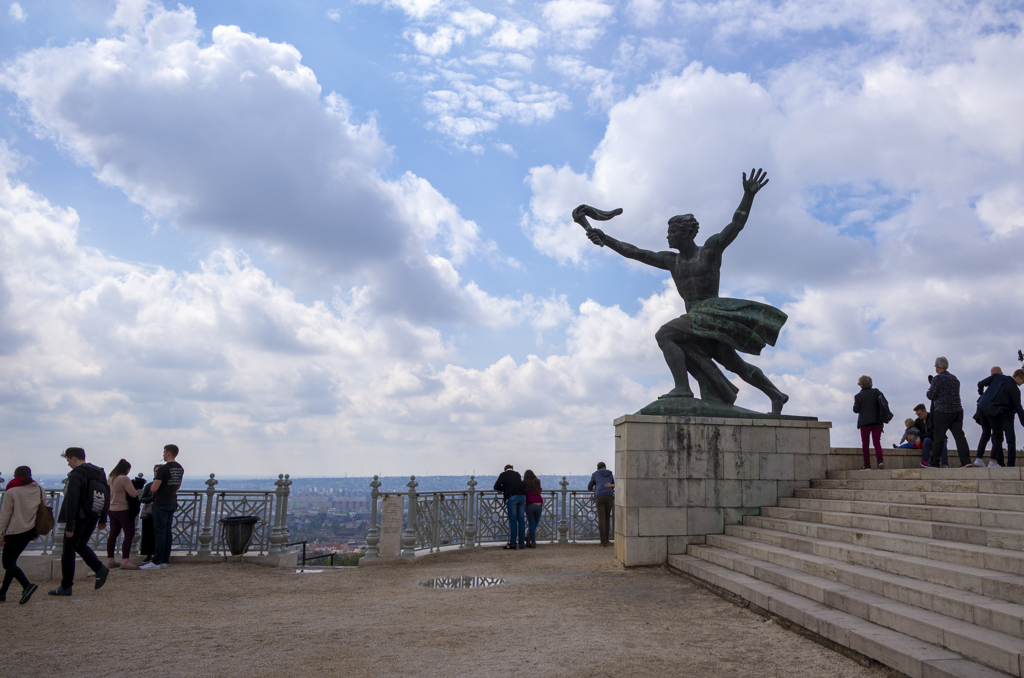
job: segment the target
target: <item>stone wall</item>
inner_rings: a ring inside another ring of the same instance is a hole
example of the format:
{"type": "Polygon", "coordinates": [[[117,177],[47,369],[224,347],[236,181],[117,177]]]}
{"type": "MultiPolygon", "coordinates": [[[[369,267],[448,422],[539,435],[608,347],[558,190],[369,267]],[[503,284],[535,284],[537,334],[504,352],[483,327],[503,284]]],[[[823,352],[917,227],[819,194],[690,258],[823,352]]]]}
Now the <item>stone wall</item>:
{"type": "Polygon", "coordinates": [[[702,543],[705,533],[723,533],[724,525],[740,522],[745,514],[758,513],[761,506],[776,506],[778,497],[792,496],[796,487],[808,487],[811,478],[825,478],[828,466],[830,423],[795,419],[738,419],[626,415],[615,420],[616,489],[615,554],[625,566],[662,564],[669,554],[684,553],[689,543],[702,543]]]}

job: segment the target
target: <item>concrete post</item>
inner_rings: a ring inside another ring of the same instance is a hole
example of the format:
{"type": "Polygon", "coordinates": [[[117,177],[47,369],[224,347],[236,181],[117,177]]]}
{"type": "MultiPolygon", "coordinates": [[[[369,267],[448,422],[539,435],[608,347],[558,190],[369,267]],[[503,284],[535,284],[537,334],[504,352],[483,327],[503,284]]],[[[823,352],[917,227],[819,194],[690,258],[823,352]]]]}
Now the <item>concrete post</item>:
{"type": "Polygon", "coordinates": [[[282,542],[281,553],[287,553],[287,545],[290,535],[287,524],[288,514],[288,505],[290,494],[290,486],[294,483],[290,479],[290,474],[284,474],[283,490],[283,494],[281,502],[281,528],[283,537],[282,542]]]}
{"type": "Polygon", "coordinates": [[[403,547],[401,557],[410,559],[415,558],[415,530],[418,496],[415,490],[418,484],[415,480],[415,476],[411,476],[410,482],[406,484],[409,488],[408,495],[409,501],[406,528],[403,535],[402,544],[403,547]]]}
{"type": "Polygon", "coordinates": [[[373,480],[370,484],[371,488],[371,514],[370,525],[365,539],[367,546],[367,550],[364,558],[378,558],[378,546],[380,538],[377,515],[378,509],[378,499],[379,493],[378,489],[381,485],[377,475],[373,475],[373,480]]]}
{"type": "Polygon", "coordinates": [[[558,526],[558,543],[563,544],[568,543],[567,532],[568,532],[567,517],[567,489],[569,484],[564,475],[559,484],[561,487],[561,514],[558,526]]]}
{"type": "Polygon", "coordinates": [[[212,519],[214,496],[215,492],[214,487],[218,482],[215,478],[215,474],[211,473],[209,477],[205,482],[207,487],[206,492],[206,503],[203,526],[199,539],[199,545],[198,556],[205,556],[212,555],[211,546],[213,538],[212,529],[212,519]]]}
{"type": "Polygon", "coordinates": [[[466,523],[463,543],[460,548],[474,548],[476,535],[475,512],[476,492],[474,487],[478,484],[474,474],[467,483],[469,487],[466,506],[466,523]]]}
{"type": "Polygon", "coordinates": [[[272,531],[270,538],[270,546],[268,552],[271,555],[279,555],[285,553],[284,542],[285,538],[281,526],[281,513],[284,488],[284,474],[279,474],[279,477],[275,484],[277,488],[275,492],[276,499],[272,531]]]}

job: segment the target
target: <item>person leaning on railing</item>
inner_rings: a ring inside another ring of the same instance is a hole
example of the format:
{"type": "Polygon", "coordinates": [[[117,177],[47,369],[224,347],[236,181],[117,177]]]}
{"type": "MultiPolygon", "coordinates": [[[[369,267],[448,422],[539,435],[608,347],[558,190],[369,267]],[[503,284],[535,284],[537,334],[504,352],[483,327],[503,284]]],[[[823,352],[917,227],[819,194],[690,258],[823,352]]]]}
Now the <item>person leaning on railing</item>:
{"type": "Polygon", "coordinates": [[[605,462],[598,462],[596,471],[594,472],[588,485],[588,490],[593,491],[595,504],[598,520],[598,524],[601,546],[606,548],[609,544],[610,517],[614,504],[614,477],[611,471],[607,470],[605,462]]]}
{"type": "Polygon", "coordinates": [[[541,482],[534,472],[528,469],[524,472],[523,481],[526,492],[526,502],[525,513],[528,524],[528,530],[526,548],[536,548],[536,529],[541,517],[543,508],[543,500],[541,482]]]}
{"type": "Polygon", "coordinates": [[[23,588],[20,604],[26,604],[39,586],[30,582],[17,564],[18,558],[30,542],[37,537],[35,528],[37,512],[45,505],[43,489],[31,478],[31,469],[26,466],[19,466],[14,472],[14,478],[7,484],[0,512],[0,544],[3,548],[2,555],[2,564],[5,571],[2,587],[0,591],[0,602],[5,601],[7,592],[13,580],[17,579],[23,588]]]}

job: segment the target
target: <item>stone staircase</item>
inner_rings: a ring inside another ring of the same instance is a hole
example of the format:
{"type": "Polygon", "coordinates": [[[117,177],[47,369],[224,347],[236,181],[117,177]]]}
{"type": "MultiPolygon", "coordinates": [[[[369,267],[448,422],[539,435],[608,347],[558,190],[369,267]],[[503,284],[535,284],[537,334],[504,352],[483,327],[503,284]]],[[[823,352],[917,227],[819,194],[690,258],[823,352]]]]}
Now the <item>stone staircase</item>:
{"type": "Polygon", "coordinates": [[[833,642],[885,664],[913,678],[1022,676],[1024,649],[1024,486],[1020,468],[830,470],[827,480],[812,480],[810,488],[796,489],[794,498],[779,498],[779,506],[762,508],[760,516],[744,516],[742,524],[725,526],[725,534],[707,534],[705,544],[690,545],[686,554],[669,555],[669,567],[734,595],[833,642]]]}

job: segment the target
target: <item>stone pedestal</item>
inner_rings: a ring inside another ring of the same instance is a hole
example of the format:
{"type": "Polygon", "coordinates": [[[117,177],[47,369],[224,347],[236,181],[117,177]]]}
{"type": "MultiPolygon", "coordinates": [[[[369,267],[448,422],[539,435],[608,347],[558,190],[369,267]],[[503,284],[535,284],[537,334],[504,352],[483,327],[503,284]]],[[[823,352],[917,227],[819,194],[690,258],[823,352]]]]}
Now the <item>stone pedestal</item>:
{"type": "Polygon", "coordinates": [[[808,487],[811,478],[826,478],[831,423],[801,418],[720,418],[640,415],[626,415],[615,420],[615,555],[625,566],[654,565],[666,562],[668,554],[685,553],[687,544],[704,542],[704,534],[724,532],[724,525],[738,523],[745,514],[757,514],[762,506],[776,506],[778,497],[791,497],[796,487],[808,487]]]}

